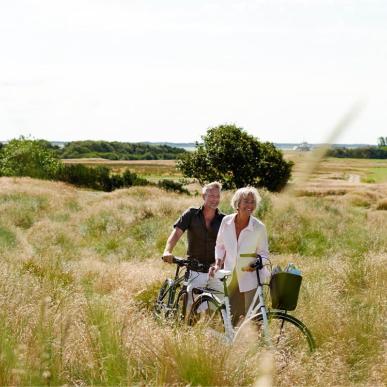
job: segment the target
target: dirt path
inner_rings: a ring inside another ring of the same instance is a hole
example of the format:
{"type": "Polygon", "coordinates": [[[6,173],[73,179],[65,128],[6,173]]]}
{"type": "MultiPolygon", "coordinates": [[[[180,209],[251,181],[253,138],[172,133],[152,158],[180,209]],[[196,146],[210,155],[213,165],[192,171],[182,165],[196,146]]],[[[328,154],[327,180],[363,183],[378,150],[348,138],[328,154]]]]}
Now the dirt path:
{"type": "Polygon", "coordinates": [[[362,181],[361,180],[360,175],[354,174],[350,174],[348,178],[348,182],[358,184],[362,181]]]}

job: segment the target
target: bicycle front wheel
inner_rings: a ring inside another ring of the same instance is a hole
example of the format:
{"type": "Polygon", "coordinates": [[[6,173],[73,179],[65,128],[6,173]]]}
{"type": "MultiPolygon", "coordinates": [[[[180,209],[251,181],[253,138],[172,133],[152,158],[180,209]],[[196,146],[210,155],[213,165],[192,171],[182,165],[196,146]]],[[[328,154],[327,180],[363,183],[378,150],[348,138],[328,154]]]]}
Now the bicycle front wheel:
{"type": "Polygon", "coordinates": [[[174,288],[173,290],[172,283],[173,281],[169,279],[166,279],[160,289],[156,300],[154,306],[153,310],[155,317],[160,318],[165,318],[169,317],[173,308],[174,288]]]}
{"type": "MultiPolygon", "coordinates": [[[[276,351],[285,357],[289,356],[295,353],[306,352],[313,352],[315,348],[315,342],[308,328],[298,319],[292,316],[282,312],[268,312],[267,315],[268,319],[271,344],[276,351]]],[[[256,320],[258,323],[260,334],[263,340],[263,315],[258,315],[256,320]]]]}
{"type": "Polygon", "coordinates": [[[189,316],[188,321],[189,325],[193,326],[199,324],[204,327],[216,332],[223,334],[225,331],[222,313],[222,306],[217,303],[212,297],[205,295],[203,296],[199,296],[197,300],[193,304],[189,316]]]}
{"type": "Polygon", "coordinates": [[[176,318],[177,322],[184,322],[186,317],[186,313],[188,297],[188,294],[186,290],[181,290],[179,294],[178,295],[176,303],[174,309],[176,314],[176,318]]]}

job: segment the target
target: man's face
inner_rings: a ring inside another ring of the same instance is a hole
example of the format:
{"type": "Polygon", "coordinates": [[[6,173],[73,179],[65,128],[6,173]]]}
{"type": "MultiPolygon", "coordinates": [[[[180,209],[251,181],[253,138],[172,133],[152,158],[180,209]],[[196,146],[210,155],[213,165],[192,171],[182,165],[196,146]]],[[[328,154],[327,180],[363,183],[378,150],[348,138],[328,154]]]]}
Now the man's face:
{"type": "Polygon", "coordinates": [[[207,190],[207,192],[203,195],[204,205],[204,206],[212,209],[216,209],[218,207],[220,200],[220,191],[216,188],[212,188],[214,189],[207,190]]]}

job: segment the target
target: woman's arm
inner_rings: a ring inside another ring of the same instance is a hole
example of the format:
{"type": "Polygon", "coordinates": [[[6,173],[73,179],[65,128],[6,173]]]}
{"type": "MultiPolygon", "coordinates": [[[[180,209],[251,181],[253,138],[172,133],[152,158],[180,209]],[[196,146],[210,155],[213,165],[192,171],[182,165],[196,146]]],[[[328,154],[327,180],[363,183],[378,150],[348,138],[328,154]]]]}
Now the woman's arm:
{"type": "Polygon", "coordinates": [[[266,228],[263,224],[258,231],[257,249],[256,251],[265,261],[269,258],[268,240],[266,228]]]}
{"type": "Polygon", "coordinates": [[[268,264],[269,251],[268,246],[268,240],[266,228],[263,224],[262,226],[264,226],[259,230],[259,234],[257,250],[257,254],[259,254],[262,258],[263,269],[261,270],[260,271],[260,276],[262,283],[268,283],[270,280],[271,273],[267,266],[268,264]]]}

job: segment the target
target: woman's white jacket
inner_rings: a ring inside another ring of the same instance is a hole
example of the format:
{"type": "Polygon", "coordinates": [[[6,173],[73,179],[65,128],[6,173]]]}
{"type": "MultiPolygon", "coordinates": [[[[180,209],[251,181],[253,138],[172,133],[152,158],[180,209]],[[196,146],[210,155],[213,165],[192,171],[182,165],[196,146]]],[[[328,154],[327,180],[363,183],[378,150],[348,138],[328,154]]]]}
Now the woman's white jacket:
{"type": "MultiPolygon", "coordinates": [[[[251,216],[247,227],[242,230],[237,241],[235,225],[235,219],[236,213],[223,217],[223,219],[218,233],[215,250],[215,258],[224,260],[224,269],[232,271],[235,269],[238,281],[240,291],[245,292],[253,289],[258,286],[257,276],[255,271],[251,272],[242,271],[242,267],[246,267],[249,263],[254,261],[254,258],[242,258],[239,254],[252,254],[257,253],[262,256],[264,265],[266,263],[269,254],[268,249],[268,240],[265,225],[255,217],[251,216]]],[[[260,278],[262,282],[267,281],[270,276],[268,269],[264,267],[260,272],[260,278]]]]}

